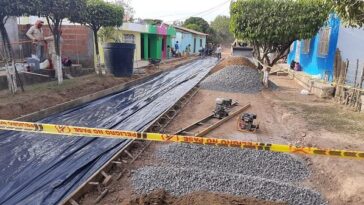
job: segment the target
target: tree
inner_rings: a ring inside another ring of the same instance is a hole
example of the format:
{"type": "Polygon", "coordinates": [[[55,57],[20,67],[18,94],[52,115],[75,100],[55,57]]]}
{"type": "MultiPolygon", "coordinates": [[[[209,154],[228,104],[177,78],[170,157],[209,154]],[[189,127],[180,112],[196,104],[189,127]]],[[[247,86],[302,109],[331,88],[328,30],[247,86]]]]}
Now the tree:
{"type": "Polygon", "coordinates": [[[287,56],[289,47],[295,40],[312,38],[324,24],[328,17],[330,9],[324,1],[318,0],[239,0],[231,4],[231,20],[230,27],[236,38],[246,41],[252,45],[254,49],[254,55],[260,60],[271,66],[275,64],[279,60],[287,56]],[[274,58],[270,59],[269,54],[274,54],[274,58]]]}
{"type": "MultiPolygon", "coordinates": [[[[124,10],[122,6],[106,2],[102,0],[87,0],[86,7],[83,13],[75,18],[71,18],[71,21],[76,22],[83,24],[87,26],[93,30],[95,47],[96,51],[97,60],[96,71],[98,74],[100,67],[101,69],[100,62],[99,48],[98,39],[98,32],[101,27],[113,27],[117,26],[117,27],[121,26],[123,22],[124,10]]],[[[102,71],[103,74],[106,71],[102,71]]]]}
{"type": "Polygon", "coordinates": [[[184,22],[183,26],[190,29],[204,33],[208,34],[207,38],[207,42],[215,43],[217,42],[216,33],[210,26],[207,21],[202,18],[198,17],[190,17],[184,22]]]}
{"type": "Polygon", "coordinates": [[[332,5],[334,9],[344,21],[346,23],[350,26],[355,27],[363,27],[364,25],[364,1],[362,0],[327,0],[327,3],[332,4],[332,5]]]}
{"type": "Polygon", "coordinates": [[[163,21],[159,19],[143,19],[144,22],[151,25],[161,25],[163,21]]]}
{"type": "Polygon", "coordinates": [[[131,0],[115,0],[115,3],[118,5],[122,6],[124,9],[124,20],[126,21],[130,21],[132,20],[135,13],[135,11],[133,7],[131,5],[131,0]]]}
{"type": "Polygon", "coordinates": [[[7,21],[10,16],[18,16],[32,12],[32,8],[35,8],[33,1],[27,0],[0,0],[0,33],[2,42],[4,49],[4,53],[6,64],[7,77],[9,90],[13,93],[17,92],[16,73],[15,62],[13,56],[13,50],[11,44],[5,25],[7,21]]]}
{"type": "Polygon", "coordinates": [[[196,24],[188,24],[183,27],[193,30],[198,31],[200,31],[201,30],[199,26],[196,24]]]}
{"type": "Polygon", "coordinates": [[[230,44],[234,41],[234,37],[232,33],[231,33],[229,29],[230,23],[230,19],[228,16],[224,16],[218,15],[211,23],[211,27],[216,33],[216,41],[225,44],[230,44]]]}
{"type": "Polygon", "coordinates": [[[53,34],[56,54],[56,59],[54,63],[56,72],[57,79],[59,84],[62,84],[63,80],[63,76],[61,59],[60,36],[60,32],[62,25],[63,20],[67,18],[69,19],[74,17],[80,14],[80,11],[83,11],[85,7],[85,0],[34,0],[37,4],[37,11],[40,16],[46,17],[48,25],[52,34],[53,34]]]}
{"type": "Polygon", "coordinates": [[[208,33],[210,27],[207,21],[206,22],[203,18],[197,17],[190,17],[184,22],[183,26],[185,27],[189,26],[190,28],[193,24],[194,29],[195,28],[194,30],[205,33],[208,33]]]}
{"type": "Polygon", "coordinates": [[[178,26],[183,26],[183,21],[178,20],[174,20],[176,21],[173,21],[173,25],[178,26]]]}

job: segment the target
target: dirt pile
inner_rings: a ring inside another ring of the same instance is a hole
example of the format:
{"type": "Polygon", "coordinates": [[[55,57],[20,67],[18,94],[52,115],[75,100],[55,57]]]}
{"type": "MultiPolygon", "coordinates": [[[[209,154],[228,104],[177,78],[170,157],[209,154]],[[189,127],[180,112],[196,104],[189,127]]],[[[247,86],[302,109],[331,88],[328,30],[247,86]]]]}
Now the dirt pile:
{"type": "Polygon", "coordinates": [[[292,182],[302,180],[309,176],[309,171],[305,162],[298,158],[287,154],[254,150],[233,148],[202,146],[187,144],[172,144],[164,146],[156,152],[157,157],[165,162],[182,167],[199,168],[208,170],[212,170],[217,172],[247,175],[264,178],[285,182],[292,182]]]}
{"type": "Polygon", "coordinates": [[[143,167],[135,171],[132,176],[132,184],[137,194],[147,194],[157,189],[162,188],[174,196],[179,197],[184,195],[202,191],[252,197],[263,200],[272,201],[285,202],[289,204],[306,204],[319,205],[326,204],[319,193],[311,189],[296,184],[309,175],[306,163],[299,159],[290,155],[256,150],[249,150],[218,148],[198,145],[174,144],[170,145],[166,145],[156,153],[156,157],[162,161],[163,164],[143,167]]]}
{"type": "Polygon", "coordinates": [[[174,197],[169,194],[163,190],[158,190],[148,194],[146,194],[139,197],[130,201],[128,205],[208,205],[267,205],[285,205],[285,203],[275,202],[270,202],[256,199],[233,196],[225,194],[212,193],[208,192],[197,192],[189,194],[179,197],[174,197]]]}
{"type": "Polygon", "coordinates": [[[249,59],[242,57],[232,57],[230,56],[225,59],[222,60],[218,65],[213,68],[211,72],[213,73],[218,71],[228,66],[237,65],[246,66],[252,68],[256,68],[256,65],[249,60],[249,59]]]}
{"type": "Polygon", "coordinates": [[[227,92],[246,93],[254,93],[259,92],[262,88],[262,84],[260,79],[260,75],[257,69],[252,68],[245,66],[237,65],[229,66],[211,75],[204,80],[200,83],[200,87],[204,89],[214,90],[227,92]]]}

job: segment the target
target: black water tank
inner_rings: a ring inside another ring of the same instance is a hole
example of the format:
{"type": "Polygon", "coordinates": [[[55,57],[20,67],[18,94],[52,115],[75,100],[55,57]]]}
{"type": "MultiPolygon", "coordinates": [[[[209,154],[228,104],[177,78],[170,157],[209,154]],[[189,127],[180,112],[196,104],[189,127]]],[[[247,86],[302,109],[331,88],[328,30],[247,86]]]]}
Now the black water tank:
{"type": "Polygon", "coordinates": [[[127,43],[107,43],[103,45],[104,53],[105,65],[109,72],[113,74],[114,76],[119,77],[127,77],[132,76],[133,72],[133,66],[134,56],[135,44],[127,43]]]}

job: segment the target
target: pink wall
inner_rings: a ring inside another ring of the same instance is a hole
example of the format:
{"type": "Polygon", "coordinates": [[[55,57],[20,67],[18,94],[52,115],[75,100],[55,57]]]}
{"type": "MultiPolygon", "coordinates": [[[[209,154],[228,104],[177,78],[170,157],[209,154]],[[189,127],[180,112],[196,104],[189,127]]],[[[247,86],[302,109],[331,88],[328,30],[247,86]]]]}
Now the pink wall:
{"type": "Polygon", "coordinates": [[[159,25],[161,26],[157,26],[157,33],[161,35],[167,35],[167,31],[168,27],[164,25],[159,25]]]}

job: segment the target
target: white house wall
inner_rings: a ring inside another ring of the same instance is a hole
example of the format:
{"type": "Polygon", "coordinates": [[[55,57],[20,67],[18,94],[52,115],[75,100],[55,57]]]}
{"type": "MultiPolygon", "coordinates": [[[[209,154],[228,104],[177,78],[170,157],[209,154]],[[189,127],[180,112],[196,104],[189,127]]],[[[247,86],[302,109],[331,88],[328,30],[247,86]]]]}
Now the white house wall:
{"type": "Polygon", "coordinates": [[[359,59],[359,69],[358,74],[357,81],[359,81],[364,67],[364,29],[353,28],[349,28],[341,27],[339,31],[338,46],[336,47],[340,50],[343,61],[344,60],[348,59],[350,61],[349,66],[347,77],[347,81],[350,83],[354,83],[357,64],[357,59],[359,59]]]}

